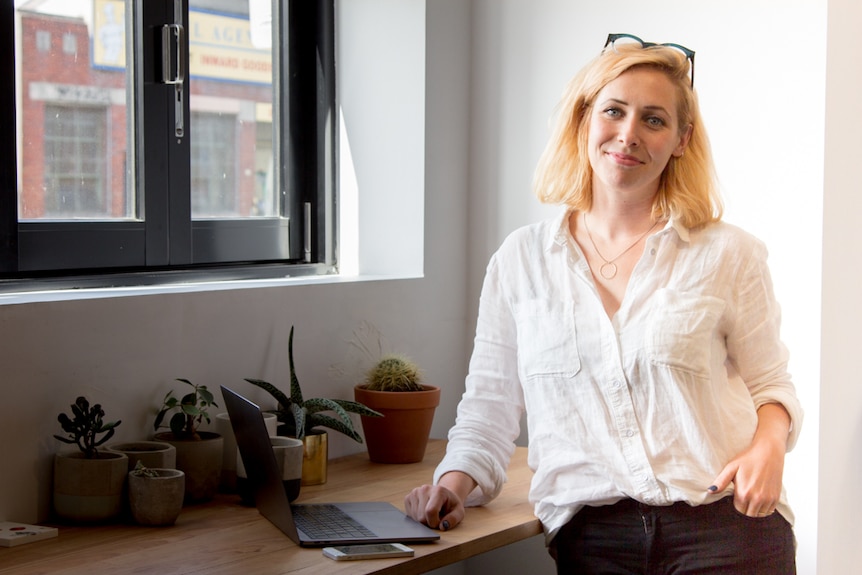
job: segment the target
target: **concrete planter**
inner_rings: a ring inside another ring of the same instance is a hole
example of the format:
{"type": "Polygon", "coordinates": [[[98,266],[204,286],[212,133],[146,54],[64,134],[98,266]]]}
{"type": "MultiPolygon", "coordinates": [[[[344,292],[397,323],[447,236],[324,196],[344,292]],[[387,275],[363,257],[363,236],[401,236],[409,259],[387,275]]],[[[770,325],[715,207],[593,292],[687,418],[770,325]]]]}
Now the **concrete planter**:
{"type": "MultiPolygon", "coordinates": [[[[215,419],[217,432],[224,438],[222,468],[220,486],[222,491],[230,493],[237,491],[237,473],[238,461],[236,440],[229,417],[228,413],[218,413],[215,419]]],[[[270,436],[276,435],[278,424],[276,413],[263,412],[264,421],[270,436]]]]}
{"type": "Polygon", "coordinates": [[[139,460],[145,467],[153,469],[159,468],[170,469],[176,469],[176,448],[172,445],[166,442],[158,441],[136,441],[130,442],[114,444],[107,448],[110,451],[124,453],[128,458],[128,468],[130,472],[134,468],[139,460]]]}
{"type": "Polygon", "coordinates": [[[79,452],[55,455],[54,466],[53,505],[55,513],[62,519],[77,522],[101,522],[116,518],[122,512],[124,489],[128,467],[128,458],[123,454],[105,450],[99,453],[96,458],[88,459],[79,452]]]}
{"type": "Polygon", "coordinates": [[[132,516],[137,524],[149,526],[164,526],[174,524],[182,509],[185,491],[185,474],[179,469],[151,469],[159,477],[151,477],[129,473],[128,477],[129,487],[129,505],[132,516]]]}
{"type": "Polygon", "coordinates": [[[223,451],[223,436],[213,432],[197,432],[201,439],[195,440],[175,440],[171,432],[164,432],[154,435],[155,440],[169,443],[176,448],[176,467],[185,473],[185,503],[195,503],[210,500],[217,494],[221,476],[223,451]]]}

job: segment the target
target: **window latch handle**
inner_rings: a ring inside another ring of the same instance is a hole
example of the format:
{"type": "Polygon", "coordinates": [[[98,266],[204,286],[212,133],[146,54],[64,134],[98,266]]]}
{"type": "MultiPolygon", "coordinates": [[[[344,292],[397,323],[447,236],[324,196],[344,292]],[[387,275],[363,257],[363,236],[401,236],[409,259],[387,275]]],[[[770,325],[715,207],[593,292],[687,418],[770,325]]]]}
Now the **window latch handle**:
{"type": "Polygon", "coordinates": [[[183,86],[186,74],[185,63],[183,56],[183,48],[185,40],[185,32],[182,24],[163,24],[162,31],[162,80],[164,84],[175,86],[175,136],[181,139],[184,135],[183,86]]]}
{"type": "Polygon", "coordinates": [[[185,34],[184,27],[180,24],[164,24],[162,28],[161,38],[162,42],[162,83],[172,85],[182,85],[185,79],[185,64],[182,56],[183,52],[182,48],[185,34]]]}

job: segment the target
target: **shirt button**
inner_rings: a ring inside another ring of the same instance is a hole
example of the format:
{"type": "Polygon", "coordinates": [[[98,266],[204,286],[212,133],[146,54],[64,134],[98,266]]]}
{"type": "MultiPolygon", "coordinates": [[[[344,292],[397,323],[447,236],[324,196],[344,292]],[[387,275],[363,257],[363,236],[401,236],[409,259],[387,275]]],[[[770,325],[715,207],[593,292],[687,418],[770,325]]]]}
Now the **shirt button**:
{"type": "Polygon", "coordinates": [[[657,249],[654,248],[650,249],[650,255],[654,255],[653,256],[656,254],[656,250],[657,249]]]}
{"type": "Polygon", "coordinates": [[[632,430],[627,430],[625,433],[626,437],[630,437],[634,436],[634,431],[632,430]]]}

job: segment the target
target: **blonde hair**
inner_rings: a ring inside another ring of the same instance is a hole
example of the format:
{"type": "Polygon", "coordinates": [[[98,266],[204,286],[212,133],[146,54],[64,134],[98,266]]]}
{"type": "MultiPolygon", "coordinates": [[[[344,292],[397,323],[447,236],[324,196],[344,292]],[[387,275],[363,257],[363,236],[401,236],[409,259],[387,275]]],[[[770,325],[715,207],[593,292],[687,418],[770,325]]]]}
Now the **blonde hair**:
{"type": "Polygon", "coordinates": [[[631,68],[652,68],[665,73],[675,86],[679,95],[677,113],[681,132],[692,127],[691,137],[682,157],[671,157],[662,174],[652,209],[652,217],[657,220],[673,216],[689,229],[721,219],[723,209],[708,139],[700,113],[696,94],[691,86],[688,59],[676,49],[662,46],[643,48],[637,44],[606,49],[577,74],[568,84],[558,108],[558,117],[551,137],[539,161],[533,181],[534,192],[542,202],[564,204],[578,210],[588,210],[592,203],[592,171],[587,150],[589,117],[597,95],[610,82],[631,68]]]}

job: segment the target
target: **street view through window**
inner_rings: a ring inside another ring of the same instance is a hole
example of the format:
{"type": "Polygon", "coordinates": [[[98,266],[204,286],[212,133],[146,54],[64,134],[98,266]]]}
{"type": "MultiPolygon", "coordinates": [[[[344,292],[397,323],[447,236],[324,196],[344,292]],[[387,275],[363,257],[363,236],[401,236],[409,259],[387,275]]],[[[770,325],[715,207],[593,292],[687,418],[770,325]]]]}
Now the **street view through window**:
{"type": "MultiPolygon", "coordinates": [[[[129,64],[133,45],[130,32],[131,4],[121,0],[16,0],[17,45],[19,221],[78,220],[143,220],[137,181],[134,177],[135,141],[132,127],[134,67],[129,64]]],[[[259,0],[192,0],[185,30],[189,44],[188,75],[190,82],[188,132],[190,148],[192,218],[201,219],[272,217],[278,214],[278,199],[273,186],[273,84],[271,28],[259,0]]]]}

